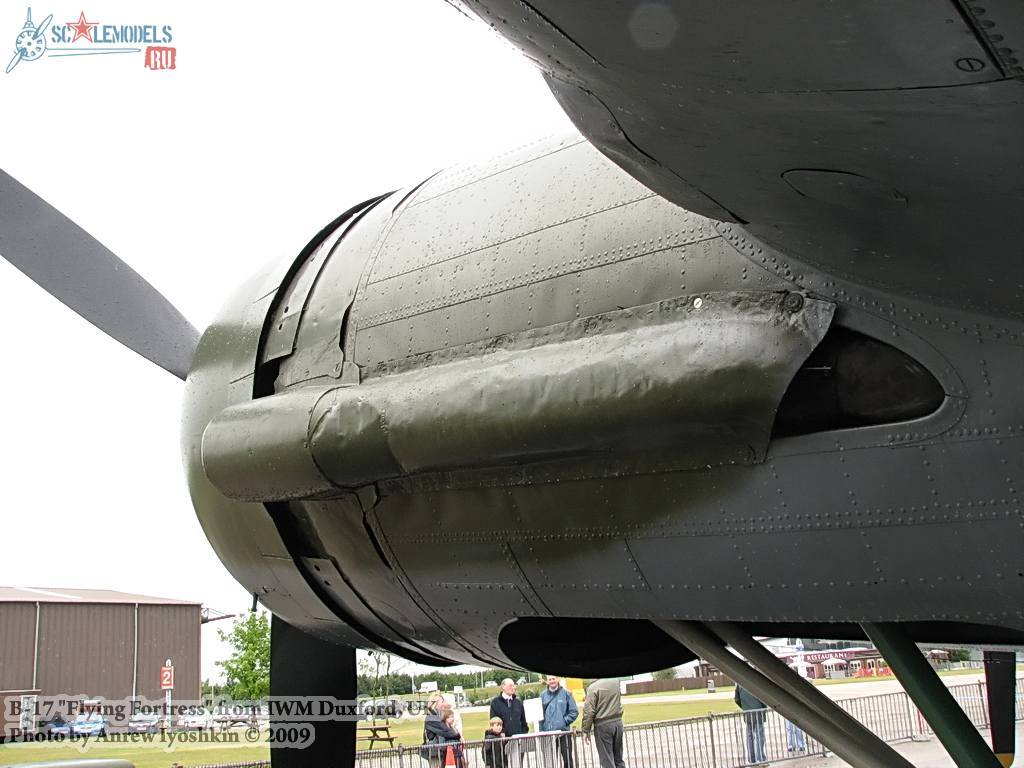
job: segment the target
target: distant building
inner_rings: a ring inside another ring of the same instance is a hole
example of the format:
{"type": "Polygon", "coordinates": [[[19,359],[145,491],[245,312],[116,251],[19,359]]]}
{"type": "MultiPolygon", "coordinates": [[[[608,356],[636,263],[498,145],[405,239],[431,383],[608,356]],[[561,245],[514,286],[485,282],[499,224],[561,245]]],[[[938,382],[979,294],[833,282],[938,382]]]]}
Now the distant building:
{"type": "Polygon", "coordinates": [[[698,659],[691,669],[691,676],[697,678],[703,679],[723,676],[722,671],[718,669],[715,665],[703,659],[698,659]]]}
{"type": "Polygon", "coordinates": [[[201,604],[105,590],[12,588],[0,586],[0,704],[4,707],[0,716],[0,735],[11,727],[9,701],[28,697],[68,695],[117,700],[139,697],[161,701],[160,668],[169,657],[174,664],[174,699],[198,700],[200,696],[200,644],[201,604]]]}
{"type": "Polygon", "coordinates": [[[876,648],[863,646],[851,648],[836,648],[814,651],[807,651],[780,656],[789,666],[797,671],[801,676],[813,679],[871,676],[889,674],[888,666],[876,648]]]}
{"type": "Polygon", "coordinates": [[[814,638],[784,637],[765,637],[758,638],[759,642],[778,656],[788,653],[797,653],[805,651],[816,651],[834,649],[844,649],[862,647],[864,642],[844,640],[826,640],[814,638]]]}

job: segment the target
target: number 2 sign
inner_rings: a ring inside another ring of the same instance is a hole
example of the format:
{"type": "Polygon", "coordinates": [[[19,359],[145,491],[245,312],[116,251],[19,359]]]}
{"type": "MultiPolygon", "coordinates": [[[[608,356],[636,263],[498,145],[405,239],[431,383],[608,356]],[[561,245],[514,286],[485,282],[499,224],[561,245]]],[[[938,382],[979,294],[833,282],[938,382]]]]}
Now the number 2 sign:
{"type": "Polygon", "coordinates": [[[160,690],[172,690],[174,687],[174,666],[161,666],[160,671],[160,690]]]}

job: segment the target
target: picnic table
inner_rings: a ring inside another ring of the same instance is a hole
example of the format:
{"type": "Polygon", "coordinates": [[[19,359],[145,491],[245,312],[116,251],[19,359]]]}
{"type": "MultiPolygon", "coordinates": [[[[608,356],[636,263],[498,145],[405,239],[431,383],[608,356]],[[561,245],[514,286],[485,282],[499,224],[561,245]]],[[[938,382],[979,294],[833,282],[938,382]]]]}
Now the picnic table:
{"type": "Polygon", "coordinates": [[[390,725],[386,723],[384,724],[367,724],[357,726],[357,741],[364,741],[368,742],[368,749],[373,749],[375,743],[379,741],[386,743],[390,747],[394,746],[395,737],[390,734],[390,725]]]}

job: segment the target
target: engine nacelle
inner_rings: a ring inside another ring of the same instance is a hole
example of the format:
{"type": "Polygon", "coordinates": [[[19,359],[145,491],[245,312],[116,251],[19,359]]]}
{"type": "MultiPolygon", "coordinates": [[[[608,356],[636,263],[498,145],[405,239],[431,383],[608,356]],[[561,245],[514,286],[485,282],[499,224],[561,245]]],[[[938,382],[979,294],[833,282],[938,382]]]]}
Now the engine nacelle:
{"type": "MultiPolygon", "coordinates": [[[[849,295],[808,292],[776,253],[729,227],[678,208],[639,185],[576,136],[534,145],[485,165],[437,174],[418,186],[356,207],[326,228],[295,261],[249,281],[202,339],[188,387],[184,444],[190,484],[201,523],[229,570],[278,615],[306,631],[350,645],[379,645],[426,663],[459,662],[532,667],[554,658],[560,671],[595,675],[669,666],[686,653],[642,619],[733,619],[763,624],[856,622],[865,589],[836,609],[836,593],[805,574],[803,552],[893,548],[899,531],[884,531],[850,502],[849,471],[913,473],[920,458],[893,445],[924,443],[949,430],[964,415],[968,399],[953,366],[920,337],[850,306],[849,295]]],[[[951,604],[900,592],[899,555],[844,560],[844,579],[873,584],[885,613],[933,620],[951,604]]],[[[982,531],[976,526],[953,531],[950,541],[982,531]]],[[[936,574],[951,555],[935,552],[936,574]]]]}

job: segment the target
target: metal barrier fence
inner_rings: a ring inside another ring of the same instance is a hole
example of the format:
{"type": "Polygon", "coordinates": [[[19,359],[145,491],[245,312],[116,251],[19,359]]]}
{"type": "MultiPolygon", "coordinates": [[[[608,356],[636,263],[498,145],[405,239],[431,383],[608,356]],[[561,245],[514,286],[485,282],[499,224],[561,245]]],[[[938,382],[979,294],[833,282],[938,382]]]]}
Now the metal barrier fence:
{"type": "MultiPolygon", "coordinates": [[[[625,726],[623,743],[625,764],[630,768],[742,768],[762,763],[826,754],[825,747],[771,709],[752,712],[736,712],[625,726]]],[[[459,768],[601,768],[594,742],[585,740],[578,730],[561,734],[535,734],[496,741],[467,741],[454,746],[449,757],[446,746],[427,750],[417,746],[357,751],[356,768],[443,768],[447,757],[459,768]]],[[[930,737],[933,732],[905,692],[883,694],[836,700],[837,704],[887,743],[930,737]]],[[[989,720],[984,682],[952,686],[949,690],[977,728],[987,728],[989,720]]],[[[1024,720],[1024,678],[1016,679],[1016,720],[1024,720]]]]}
{"type": "MultiPolygon", "coordinates": [[[[950,690],[954,697],[976,727],[981,728],[987,728],[990,724],[988,706],[985,685],[983,681],[956,686],[952,686],[950,690]]],[[[1018,678],[1016,682],[1015,714],[1016,720],[1024,720],[1024,678],[1018,678]]],[[[933,732],[918,712],[917,721],[920,733],[931,735],[933,732]]]]}

